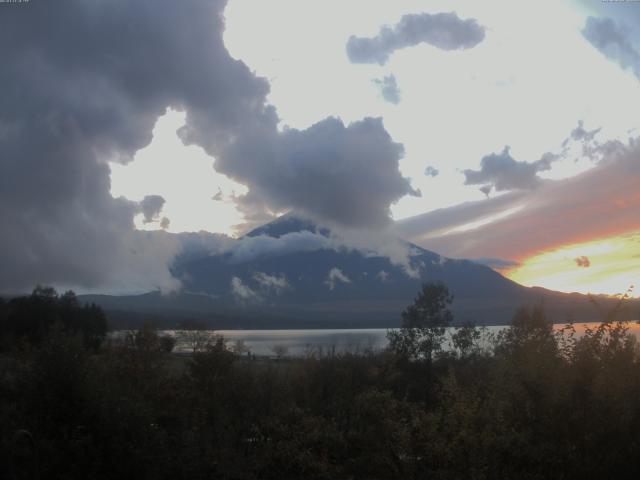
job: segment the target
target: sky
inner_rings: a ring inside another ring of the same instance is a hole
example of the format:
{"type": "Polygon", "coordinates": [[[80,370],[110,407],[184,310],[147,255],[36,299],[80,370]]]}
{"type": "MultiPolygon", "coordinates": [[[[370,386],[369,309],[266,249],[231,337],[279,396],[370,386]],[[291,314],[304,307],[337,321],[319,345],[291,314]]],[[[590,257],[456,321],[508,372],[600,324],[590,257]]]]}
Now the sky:
{"type": "Polygon", "coordinates": [[[349,232],[349,238],[397,235],[449,257],[473,259],[490,265],[521,284],[559,290],[613,294],[625,291],[640,275],[640,162],[636,111],[640,106],[640,3],[583,0],[520,2],[493,1],[255,0],[138,0],[70,0],[62,4],[33,0],[26,4],[0,4],[0,33],[6,68],[0,74],[5,89],[0,95],[0,206],[7,228],[0,245],[6,270],[0,277],[0,289],[20,288],[39,282],[99,291],[179,288],[168,269],[174,257],[192,245],[197,231],[198,245],[214,251],[252,228],[292,210],[349,232]]]}

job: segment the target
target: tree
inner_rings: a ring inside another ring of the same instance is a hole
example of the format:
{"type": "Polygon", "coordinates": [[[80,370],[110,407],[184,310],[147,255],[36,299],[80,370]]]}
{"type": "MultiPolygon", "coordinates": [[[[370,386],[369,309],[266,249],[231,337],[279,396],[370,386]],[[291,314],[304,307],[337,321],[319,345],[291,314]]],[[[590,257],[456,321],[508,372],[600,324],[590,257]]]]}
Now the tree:
{"type": "Polygon", "coordinates": [[[0,329],[0,337],[5,337],[5,343],[16,345],[24,339],[33,345],[40,345],[50,333],[54,326],[58,326],[63,332],[73,335],[78,334],[82,336],[86,346],[97,349],[105,338],[107,330],[107,320],[101,308],[93,304],[87,305],[81,305],[73,291],[69,291],[60,296],[50,287],[37,286],[31,295],[11,299],[2,310],[2,325],[0,329]]]}
{"type": "Polygon", "coordinates": [[[558,346],[553,328],[553,322],[546,316],[542,303],[531,308],[523,307],[519,308],[513,318],[510,327],[502,332],[498,338],[497,353],[516,355],[517,357],[535,355],[547,358],[555,357],[558,353],[558,346]]]}
{"type": "Polygon", "coordinates": [[[270,348],[278,360],[282,360],[288,353],[289,352],[289,348],[285,345],[279,344],[275,344],[277,345],[274,345],[270,348]]]}
{"type": "Polygon", "coordinates": [[[478,343],[482,335],[481,331],[473,323],[466,323],[456,328],[456,332],[451,335],[451,341],[453,348],[457,351],[460,358],[465,358],[471,355],[479,348],[478,343]]]}
{"type": "Polygon", "coordinates": [[[204,349],[199,351],[194,352],[188,365],[190,377],[197,387],[198,390],[208,395],[217,394],[218,390],[222,391],[222,387],[231,371],[232,365],[237,359],[237,355],[228,349],[224,337],[218,335],[213,342],[208,343],[204,349]]]}
{"type": "Polygon", "coordinates": [[[250,354],[251,349],[250,348],[245,342],[243,339],[237,339],[233,345],[232,350],[236,355],[241,356],[245,354],[250,354]]]}
{"type": "Polygon", "coordinates": [[[406,308],[402,313],[402,325],[400,329],[388,331],[389,348],[398,355],[409,360],[421,360],[431,363],[434,356],[441,351],[446,329],[451,323],[453,319],[452,314],[448,307],[453,302],[453,298],[448,289],[443,283],[430,282],[424,284],[413,304],[406,308]]]}
{"type": "Polygon", "coordinates": [[[177,342],[176,338],[170,335],[163,335],[159,337],[159,339],[160,349],[166,353],[171,353],[175,347],[177,342]]]}
{"type": "Polygon", "coordinates": [[[179,325],[180,329],[176,332],[180,343],[185,343],[193,353],[204,351],[212,342],[216,340],[216,333],[212,330],[208,330],[207,326],[202,322],[195,320],[186,320],[179,325]]]}

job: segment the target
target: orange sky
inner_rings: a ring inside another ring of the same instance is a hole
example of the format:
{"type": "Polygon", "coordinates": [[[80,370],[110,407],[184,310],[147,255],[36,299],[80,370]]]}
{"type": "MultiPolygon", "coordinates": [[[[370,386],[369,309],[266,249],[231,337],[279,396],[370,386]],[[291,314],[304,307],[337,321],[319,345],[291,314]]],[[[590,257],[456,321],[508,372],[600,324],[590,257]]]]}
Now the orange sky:
{"type": "Polygon", "coordinates": [[[503,273],[509,278],[526,286],[539,286],[560,291],[603,294],[615,294],[624,293],[629,287],[637,284],[640,279],[640,231],[631,234],[594,240],[587,242],[558,247],[525,259],[519,266],[503,273]]]}
{"type": "Polygon", "coordinates": [[[521,266],[506,272],[507,276],[524,285],[536,285],[556,290],[572,292],[615,294],[626,291],[629,286],[640,282],[640,147],[631,141],[621,155],[608,158],[580,175],[560,181],[547,181],[537,189],[516,195],[505,195],[493,198],[494,211],[486,211],[486,205],[479,202],[466,204],[456,209],[444,210],[435,215],[421,217],[410,223],[398,225],[408,239],[424,247],[453,258],[494,259],[516,262],[521,266]],[[574,259],[587,256],[590,266],[579,266],[574,259]],[[500,216],[500,212],[508,212],[507,216],[500,216]],[[483,224],[482,219],[492,220],[483,224]],[[475,224],[468,219],[475,218],[475,224]]]}

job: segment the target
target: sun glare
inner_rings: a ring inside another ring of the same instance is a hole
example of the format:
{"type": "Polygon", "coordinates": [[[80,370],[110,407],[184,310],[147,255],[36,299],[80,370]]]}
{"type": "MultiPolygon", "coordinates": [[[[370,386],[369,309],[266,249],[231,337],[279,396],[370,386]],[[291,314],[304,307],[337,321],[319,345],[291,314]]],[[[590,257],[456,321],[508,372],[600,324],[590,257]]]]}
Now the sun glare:
{"type": "MultiPolygon", "coordinates": [[[[640,231],[632,234],[564,246],[527,258],[517,267],[504,273],[508,278],[527,286],[538,286],[560,291],[614,295],[626,292],[630,286],[636,285],[640,278],[640,231]]],[[[633,295],[638,296],[638,288],[633,295]]]]}

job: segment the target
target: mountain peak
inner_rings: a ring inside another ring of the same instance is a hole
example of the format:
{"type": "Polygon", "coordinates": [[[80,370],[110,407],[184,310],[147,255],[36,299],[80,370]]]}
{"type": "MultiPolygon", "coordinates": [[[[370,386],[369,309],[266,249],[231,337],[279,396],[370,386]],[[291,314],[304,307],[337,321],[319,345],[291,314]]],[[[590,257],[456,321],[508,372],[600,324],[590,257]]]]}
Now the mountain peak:
{"type": "Polygon", "coordinates": [[[243,236],[248,237],[255,237],[263,235],[275,238],[279,238],[287,234],[297,232],[308,231],[320,234],[325,236],[329,236],[330,230],[324,227],[318,225],[309,219],[305,218],[294,212],[289,212],[268,223],[254,229],[243,236]]]}

